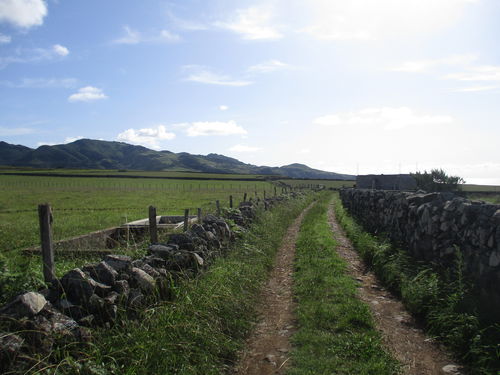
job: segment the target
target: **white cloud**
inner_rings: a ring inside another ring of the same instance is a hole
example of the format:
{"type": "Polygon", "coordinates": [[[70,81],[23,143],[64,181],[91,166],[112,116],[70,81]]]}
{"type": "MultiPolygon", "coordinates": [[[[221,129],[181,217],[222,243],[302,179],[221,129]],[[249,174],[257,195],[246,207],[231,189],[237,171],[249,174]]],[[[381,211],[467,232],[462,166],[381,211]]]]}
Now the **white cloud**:
{"type": "Polygon", "coordinates": [[[152,148],[157,150],[160,149],[160,141],[171,140],[176,137],[175,133],[169,132],[165,129],[167,128],[163,125],[159,125],[153,128],[133,129],[129,129],[117,135],[117,140],[131,143],[141,145],[152,148]]]}
{"type": "Polygon", "coordinates": [[[237,144],[228,149],[232,152],[243,153],[250,153],[258,151],[262,149],[260,147],[244,146],[246,145],[237,144]]]}
{"type": "Polygon", "coordinates": [[[0,85],[2,85],[13,88],[71,88],[75,87],[78,81],[74,78],[24,78],[18,83],[7,81],[0,81],[0,85]]]}
{"type": "Polygon", "coordinates": [[[247,134],[247,131],[233,121],[223,122],[213,121],[215,122],[196,122],[190,123],[190,125],[187,129],[187,135],[191,137],[202,136],[218,136],[239,135],[243,135],[247,134]]]}
{"type": "Polygon", "coordinates": [[[67,143],[71,143],[84,138],[83,136],[77,136],[73,137],[66,137],[64,141],[65,145],[67,143]]]}
{"type": "Polygon", "coordinates": [[[140,42],[141,40],[141,36],[139,32],[131,29],[128,25],[123,27],[125,34],[125,35],[113,41],[116,44],[136,44],[140,42]]]}
{"type": "Polygon", "coordinates": [[[436,68],[442,66],[467,65],[476,60],[477,60],[477,56],[473,55],[455,55],[444,58],[436,59],[432,59],[409,61],[405,62],[399,66],[395,67],[389,70],[401,72],[418,73],[426,72],[433,68],[436,68]]]}
{"type": "Polygon", "coordinates": [[[36,63],[46,61],[56,60],[61,58],[65,56],[64,54],[63,46],[56,45],[50,48],[21,49],[17,49],[14,55],[0,57],[0,69],[2,69],[13,63],[36,63]],[[63,49],[57,49],[56,51],[56,46],[62,47],[63,49]]]}
{"type": "Polygon", "coordinates": [[[435,115],[427,115],[419,114],[407,107],[392,108],[394,107],[382,107],[380,108],[368,108],[353,112],[345,112],[319,117],[314,120],[314,124],[330,127],[346,127],[365,126],[380,127],[386,130],[392,130],[415,126],[436,125],[451,124],[454,120],[451,116],[435,115]]]}
{"type": "Polygon", "coordinates": [[[18,27],[27,28],[42,25],[44,18],[47,14],[47,6],[44,0],[0,0],[0,22],[6,22],[18,27]]]}
{"type": "Polygon", "coordinates": [[[11,36],[0,33],[0,44],[6,44],[10,43],[12,39],[11,36]]]}
{"type": "Polygon", "coordinates": [[[9,136],[15,136],[31,134],[37,133],[34,129],[21,127],[19,128],[8,128],[0,126],[0,136],[4,137],[9,136]]]}
{"type": "Polygon", "coordinates": [[[54,53],[60,56],[67,56],[69,53],[69,49],[59,44],[57,44],[53,46],[53,49],[54,53]]]}
{"type": "Polygon", "coordinates": [[[181,40],[181,37],[178,35],[167,30],[162,30],[160,33],[161,38],[165,41],[168,42],[177,42],[181,40]]]}
{"type": "Polygon", "coordinates": [[[251,81],[234,79],[229,76],[221,74],[215,73],[206,68],[206,67],[194,65],[190,65],[183,68],[192,72],[184,80],[195,82],[214,85],[229,86],[237,87],[248,86],[254,83],[251,81]]]}
{"type": "Polygon", "coordinates": [[[130,44],[130,45],[142,43],[160,43],[165,42],[172,43],[177,42],[181,40],[180,36],[171,32],[167,30],[162,30],[158,33],[146,35],[136,30],[134,30],[128,26],[124,26],[124,35],[117,39],[113,40],[113,44],[130,44]]]}
{"type": "Polygon", "coordinates": [[[224,111],[228,110],[229,108],[228,106],[224,105],[220,105],[219,108],[219,110],[224,111]]]}
{"type": "Polygon", "coordinates": [[[470,67],[467,71],[458,73],[448,74],[443,78],[464,81],[500,81],[500,66],[477,66],[475,67],[470,67]]]}
{"type": "Polygon", "coordinates": [[[450,90],[450,91],[457,92],[479,92],[490,91],[500,89],[500,86],[471,86],[473,87],[469,87],[463,88],[450,90]]]}
{"type": "Polygon", "coordinates": [[[438,30],[449,26],[456,22],[463,13],[467,5],[477,1],[463,0],[356,0],[343,1],[321,0],[298,0],[302,5],[302,9],[305,15],[309,14],[310,18],[309,25],[299,30],[318,39],[331,40],[355,40],[362,41],[386,38],[396,38],[433,33],[438,30]]]}
{"type": "Polygon", "coordinates": [[[237,10],[235,14],[229,20],[216,22],[215,26],[232,31],[241,35],[243,39],[250,40],[272,40],[281,39],[283,36],[276,26],[273,20],[274,16],[271,7],[255,7],[237,10]]]}
{"type": "Polygon", "coordinates": [[[81,101],[86,102],[105,99],[108,98],[101,89],[95,87],[89,86],[85,86],[87,87],[80,88],[77,93],[75,93],[69,96],[68,101],[73,102],[81,101]]]}
{"type": "Polygon", "coordinates": [[[256,65],[254,65],[248,68],[248,71],[252,72],[263,73],[267,73],[279,70],[287,69],[290,68],[290,65],[282,62],[278,60],[273,59],[256,65]]]}
{"type": "Polygon", "coordinates": [[[308,148],[304,148],[300,150],[299,149],[299,154],[307,154],[311,153],[311,150],[308,148]]]}

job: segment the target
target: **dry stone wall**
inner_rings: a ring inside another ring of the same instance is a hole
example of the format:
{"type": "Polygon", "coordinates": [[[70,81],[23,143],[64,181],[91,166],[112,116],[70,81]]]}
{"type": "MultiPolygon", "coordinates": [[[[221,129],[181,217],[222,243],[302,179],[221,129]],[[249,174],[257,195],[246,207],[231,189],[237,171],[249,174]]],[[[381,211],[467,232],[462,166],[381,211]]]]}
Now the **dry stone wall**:
{"type": "Polygon", "coordinates": [[[99,263],[89,264],[71,270],[46,289],[36,292],[30,291],[20,294],[8,304],[0,308],[0,374],[18,366],[25,367],[36,366],[32,358],[35,353],[49,356],[54,348],[70,344],[75,351],[79,351],[79,346],[91,340],[91,328],[96,326],[107,327],[114,325],[121,314],[125,314],[129,319],[139,315],[149,301],[159,299],[167,300],[171,298],[171,285],[177,279],[191,276],[207,266],[217,257],[223,255],[230,249],[229,244],[235,239],[235,233],[231,230],[228,219],[244,230],[256,217],[258,206],[268,208],[281,201],[296,197],[296,192],[289,195],[259,200],[242,202],[238,209],[232,209],[227,212],[224,218],[207,214],[200,223],[192,225],[188,231],[170,235],[166,243],[151,244],[148,249],[148,255],[136,260],[124,255],[108,255],[99,263]]]}
{"type": "Polygon", "coordinates": [[[395,243],[407,249],[415,259],[448,267],[455,267],[457,258],[457,250],[462,254],[464,275],[474,281],[482,300],[489,310],[500,312],[500,206],[479,201],[470,201],[450,193],[418,193],[357,189],[342,189],[340,194],[343,205],[370,233],[384,233],[395,243]]]}

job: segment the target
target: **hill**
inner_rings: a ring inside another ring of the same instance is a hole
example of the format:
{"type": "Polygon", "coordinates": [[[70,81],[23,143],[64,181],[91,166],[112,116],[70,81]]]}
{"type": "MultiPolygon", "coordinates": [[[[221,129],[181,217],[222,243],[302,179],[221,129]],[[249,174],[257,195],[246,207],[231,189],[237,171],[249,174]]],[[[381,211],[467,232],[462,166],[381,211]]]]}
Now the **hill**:
{"type": "Polygon", "coordinates": [[[227,173],[273,175],[279,175],[293,178],[353,180],[355,176],[322,171],[310,168],[302,164],[293,164],[281,167],[256,166],[251,164],[247,164],[233,158],[218,154],[196,155],[183,152],[175,153],[168,151],[156,151],[140,146],[132,145],[121,142],[114,142],[86,139],[82,139],[71,143],[51,146],[44,146],[34,149],[19,145],[13,145],[0,140],[0,165],[21,167],[48,168],[97,169],[122,169],[152,171],[185,171],[211,173],[227,173]]]}

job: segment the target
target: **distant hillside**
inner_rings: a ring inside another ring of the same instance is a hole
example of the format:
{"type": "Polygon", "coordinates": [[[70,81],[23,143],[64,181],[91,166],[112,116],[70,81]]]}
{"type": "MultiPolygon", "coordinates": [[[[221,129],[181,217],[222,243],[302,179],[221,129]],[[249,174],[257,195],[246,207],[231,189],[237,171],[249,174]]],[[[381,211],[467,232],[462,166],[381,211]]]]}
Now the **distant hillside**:
{"type": "Polygon", "coordinates": [[[102,169],[120,169],[154,171],[186,171],[210,173],[223,173],[281,175],[286,177],[316,179],[334,179],[353,180],[355,176],[324,171],[313,169],[301,164],[293,164],[281,167],[257,166],[241,162],[236,159],[217,154],[197,155],[186,153],[173,153],[169,151],[155,151],[141,146],[137,146],[119,142],[112,142],[86,139],[82,139],[68,144],[49,146],[44,146],[34,149],[19,145],[12,145],[0,140],[0,165],[25,167],[44,168],[102,169]]]}

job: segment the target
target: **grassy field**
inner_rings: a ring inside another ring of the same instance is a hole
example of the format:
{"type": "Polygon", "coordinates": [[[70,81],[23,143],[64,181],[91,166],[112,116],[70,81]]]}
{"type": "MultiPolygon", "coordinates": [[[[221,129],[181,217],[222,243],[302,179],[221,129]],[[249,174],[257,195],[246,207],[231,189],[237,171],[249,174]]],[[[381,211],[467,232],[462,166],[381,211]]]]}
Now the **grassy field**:
{"type": "Polygon", "coordinates": [[[479,185],[469,184],[465,184],[461,186],[462,190],[466,192],[496,192],[500,193],[500,186],[490,185],[479,185]]]}
{"type": "Polygon", "coordinates": [[[301,188],[302,187],[307,188],[305,187],[313,186],[322,185],[328,188],[338,188],[347,187],[345,188],[352,187],[355,183],[355,181],[347,180],[319,180],[297,179],[281,179],[277,180],[283,183],[293,187],[297,187],[301,188]]]}
{"type": "Polygon", "coordinates": [[[327,221],[327,209],[332,194],[323,194],[321,199],[305,216],[298,239],[294,278],[294,290],[297,306],[296,312],[298,320],[299,330],[293,337],[294,349],[292,353],[292,368],[288,373],[292,375],[317,374],[382,374],[386,375],[398,373],[398,364],[382,347],[380,335],[377,331],[368,305],[358,299],[355,281],[347,273],[347,266],[335,250],[337,245],[327,221]]]}
{"type": "Polygon", "coordinates": [[[57,364],[47,363],[48,358],[40,358],[48,373],[67,374],[148,374],[217,375],[228,373],[237,356],[238,351],[244,344],[244,340],[255,319],[255,303],[257,295],[273,263],[274,256],[282,241],[282,237],[293,220],[311,201],[312,195],[276,207],[260,215],[258,221],[233,246],[227,257],[217,259],[208,270],[197,278],[184,280],[175,289],[176,299],[151,306],[146,310],[142,319],[118,321],[114,327],[95,332],[93,344],[78,353],[76,359],[69,356],[67,349],[52,353],[57,364]]]}
{"type": "MultiPolygon", "coordinates": [[[[255,191],[262,198],[264,190],[269,195],[274,195],[274,186],[265,181],[208,181],[147,179],[56,177],[22,176],[0,175],[0,188],[3,192],[0,198],[0,289],[1,295],[0,302],[19,290],[37,286],[41,284],[40,261],[38,257],[28,258],[19,255],[21,249],[39,244],[39,232],[37,206],[41,203],[51,203],[54,219],[53,226],[54,240],[59,240],[101,229],[118,226],[131,221],[148,217],[148,208],[150,204],[157,207],[157,215],[181,215],[187,207],[193,214],[198,206],[204,211],[215,211],[215,200],[220,201],[222,207],[229,206],[229,195],[233,195],[233,200],[235,205],[242,201],[244,193],[248,193],[248,197],[255,197],[255,191]]],[[[72,260],[65,259],[57,261],[57,270],[59,274],[79,263],[78,259],[72,260]]]]}
{"type": "Polygon", "coordinates": [[[205,179],[246,180],[250,179],[259,180],[264,180],[277,176],[261,175],[235,174],[219,174],[184,171],[152,171],[130,170],[107,170],[97,169],[93,170],[89,169],[45,169],[10,167],[4,167],[0,166],[0,174],[14,174],[18,173],[29,174],[67,175],[70,176],[74,175],[97,176],[137,177],[156,178],[182,179],[186,178],[193,179],[205,179]]]}

